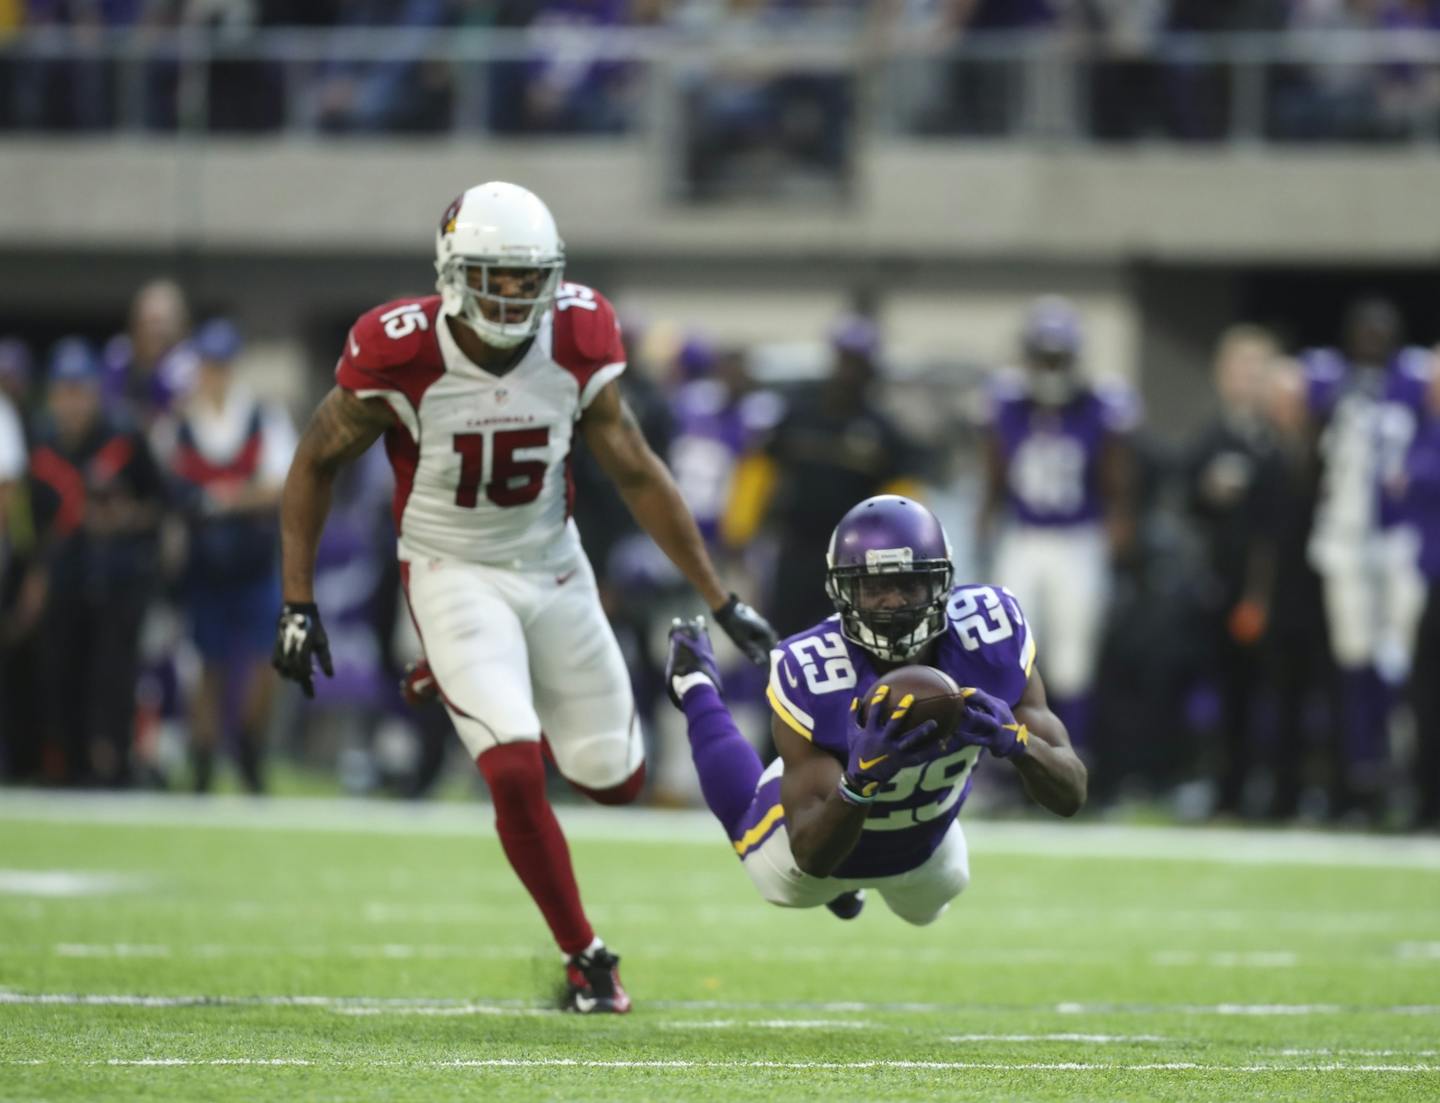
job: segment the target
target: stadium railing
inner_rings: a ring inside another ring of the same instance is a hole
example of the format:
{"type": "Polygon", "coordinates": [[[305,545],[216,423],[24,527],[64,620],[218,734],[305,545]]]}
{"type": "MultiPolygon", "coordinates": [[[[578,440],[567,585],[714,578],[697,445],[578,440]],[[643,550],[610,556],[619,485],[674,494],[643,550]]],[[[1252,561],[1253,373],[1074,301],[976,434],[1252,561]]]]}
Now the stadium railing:
{"type": "Polygon", "coordinates": [[[776,125],[773,115],[793,107],[835,115],[845,144],[873,130],[1026,142],[1153,139],[1236,143],[1270,141],[1435,141],[1440,138],[1440,33],[1413,31],[1161,35],[1138,46],[1076,33],[973,34],[949,41],[901,28],[848,32],[799,24],[778,28],[725,25],[704,35],[668,28],[589,29],[548,27],[517,30],[434,27],[264,29],[237,35],[193,29],[93,33],[70,28],[25,28],[0,41],[0,130],[177,131],[504,133],[639,133],[672,138],[715,111],[740,130],[776,125]],[[831,98],[777,95],[773,83],[799,78],[831,82],[831,98]],[[366,101],[333,109],[346,95],[366,101]]]}

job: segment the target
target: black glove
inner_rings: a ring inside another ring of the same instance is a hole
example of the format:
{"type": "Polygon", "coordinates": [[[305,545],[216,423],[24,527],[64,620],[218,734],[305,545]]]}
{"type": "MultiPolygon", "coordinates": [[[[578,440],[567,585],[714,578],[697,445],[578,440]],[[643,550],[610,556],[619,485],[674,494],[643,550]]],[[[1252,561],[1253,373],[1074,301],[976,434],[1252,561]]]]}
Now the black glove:
{"type": "Polygon", "coordinates": [[[278,618],[275,649],[272,658],[272,664],[282,677],[299,683],[307,697],[314,698],[312,656],[326,675],[333,678],[334,672],[326,634],[321,623],[317,605],[312,602],[285,602],[278,618]]]}
{"type": "Polygon", "coordinates": [[[716,622],[749,661],[757,665],[764,665],[768,662],[770,650],[778,644],[778,635],[766,619],[732,593],[727,602],[713,613],[716,622]]]}

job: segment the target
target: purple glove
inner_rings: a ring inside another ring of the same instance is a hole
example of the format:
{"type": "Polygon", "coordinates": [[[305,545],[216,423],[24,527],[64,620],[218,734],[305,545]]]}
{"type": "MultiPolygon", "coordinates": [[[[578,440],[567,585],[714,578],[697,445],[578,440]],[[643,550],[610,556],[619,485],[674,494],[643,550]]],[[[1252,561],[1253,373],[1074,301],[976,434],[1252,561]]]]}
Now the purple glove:
{"type": "Polygon", "coordinates": [[[902,769],[928,761],[934,754],[930,744],[938,725],[933,719],[906,731],[906,723],[913,696],[908,695],[900,700],[887,720],[881,707],[891,688],[882,682],[874,688],[866,707],[861,708],[859,698],[852,700],[847,737],[849,752],[847,768],[839,787],[841,797],[852,804],[870,804],[881,786],[890,780],[902,769]]]}
{"type": "Polygon", "coordinates": [[[966,701],[966,707],[956,731],[961,744],[981,746],[997,758],[1016,758],[1027,753],[1030,734],[1025,726],[1016,721],[1010,708],[1005,702],[977,688],[967,687],[960,690],[966,701]]]}

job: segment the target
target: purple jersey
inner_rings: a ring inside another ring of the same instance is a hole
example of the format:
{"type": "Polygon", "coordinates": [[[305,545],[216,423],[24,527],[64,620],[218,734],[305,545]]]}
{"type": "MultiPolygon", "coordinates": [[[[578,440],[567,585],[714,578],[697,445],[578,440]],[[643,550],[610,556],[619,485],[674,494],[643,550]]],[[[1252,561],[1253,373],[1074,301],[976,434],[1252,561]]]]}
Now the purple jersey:
{"type": "MultiPolygon", "coordinates": [[[[832,875],[841,878],[868,878],[901,874],[923,863],[938,847],[968,793],[981,748],[968,746],[944,752],[927,764],[905,768],[878,792],[857,845],[832,875]]],[[[852,699],[866,696],[880,678],[869,653],[842,635],[838,615],[783,641],[772,653],[768,697],[777,715],[790,727],[844,763],[848,757],[847,733],[852,699]]],[[[967,585],[953,588],[947,608],[948,627],[938,641],[931,662],[961,685],[978,687],[1014,706],[1024,693],[1034,662],[1035,645],[1014,595],[998,587],[967,585]]],[[[772,800],[762,793],[754,808],[763,811],[779,805],[779,778],[767,783],[775,788],[772,800]]]]}
{"type": "Polygon", "coordinates": [[[1407,520],[1407,506],[1390,488],[1398,485],[1423,407],[1431,368],[1431,356],[1424,348],[1401,348],[1382,372],[1355,367],[1337,349],[1312,349],[1301,355],[1311,416],[1327,427],[1320,446],[1328,471],[1322,491],[1322,512],[1326,507],[1343,519],[1369,517],[1383,529],[1407,520]],[[1362,479],[1363,486],[1351,488],[1362,479]]]}
{"type": "Polygon", "coordinates": [[[1431,414],[1421,425],[1407,460],[1407,494],[1405,503],[1409,514],[1419,530],[1421,538],[1419,565],[1426,578],[1433,582],[1440,582],[1440,415],[1431,414]]]}
{"type": "Polygon", "coordinates": [[[733,474],[739,459],[775,426],[783,412],[783,400],[769,392],[753,392],[733,401],[725,385],[708,379],[685,385],[674,399],[675,434],[670,447],[670,465],[678,487],[707,542],[714,543],[729,499],[733,474]]]}
{"type": "Polygon", "coordinates": [[[1007,505],[1015,519],[1026,525],[1061,527],[1092,523],[1102,516],[1103,506],[1100,490],[1100,459],[1104,445],[1111,437],[1131,431],[1139,420],[1138,399],[1131,390],[1117,385],[1085,388],[1063,407],[1049,407],[1032,400],[1020,380],[1002,375],[992,390],[992,424],[1004,466],[1007,505]]]}
{"type": "Polygon", "coordinates": [[[115,412],[123,412],[147,425],[154,416],[169,412],[193,387],[199,359],[189,341],[183,341],[162,355],[148,377],[142,378],[135,364],[130,339],[121,333],[108,341],[102,354],[102,392],[107,408],[115,412]]]}

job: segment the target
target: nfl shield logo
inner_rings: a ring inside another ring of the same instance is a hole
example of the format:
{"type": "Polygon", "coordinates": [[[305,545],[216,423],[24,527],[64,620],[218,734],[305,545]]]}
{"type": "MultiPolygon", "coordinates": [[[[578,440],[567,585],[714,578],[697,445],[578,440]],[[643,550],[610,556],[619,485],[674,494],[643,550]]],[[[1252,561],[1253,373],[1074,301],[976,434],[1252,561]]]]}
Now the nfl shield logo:
{"type": "Polygon", "coordinates": [[[504,405],[508,399],[508,392],[505,388],[501,387],[494,390],[494,399],[497,405],[504,405]]]}

